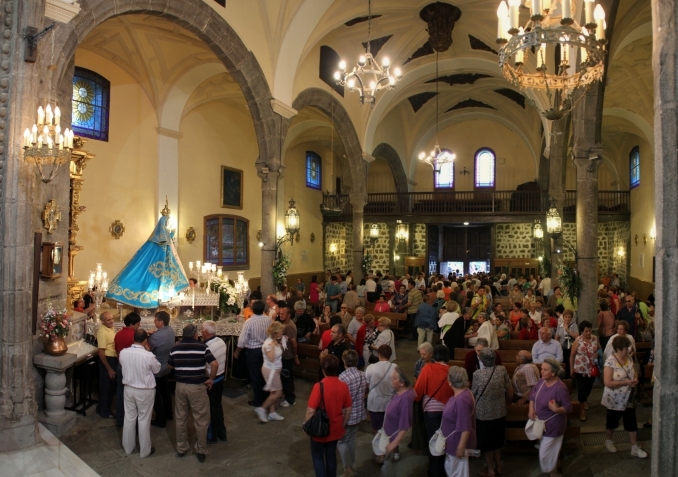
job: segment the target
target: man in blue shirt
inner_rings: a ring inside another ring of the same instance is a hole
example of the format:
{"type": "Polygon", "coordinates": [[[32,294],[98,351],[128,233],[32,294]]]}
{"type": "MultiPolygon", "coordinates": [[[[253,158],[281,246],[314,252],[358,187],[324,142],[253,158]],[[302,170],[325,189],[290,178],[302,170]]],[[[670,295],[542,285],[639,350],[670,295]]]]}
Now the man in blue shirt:
{"type": "Polygon", "coordinates": [[[563,354],[562,347],[559,341],[550,339],[552,335],[549,327],[543,326],[539,331],[540,340],[533,345],[532,352],[533,362],[536,364],[542,364],[546,358],[553,358],[562,363],[563,361],[563,354]]]}
{"type": "Polygon", "coordinates": [[[415,321],[415,325],[418,335],[418,347],[425,342],[433,343],[433,333],[437,326],[438,314],[434,307],[428,303],[429,299],[428,294],[422,296],[423,303],[420,304],[417,310],[415,321]]]}
{"type": "Polygon", "coordinates": [[[336,313],[342,293],[341,294],[341,289],[337,283],[337,279],[335,275],[330,278],[331,283],[326,289],[326,302],[331,308],[332,313],[336,313]]]}

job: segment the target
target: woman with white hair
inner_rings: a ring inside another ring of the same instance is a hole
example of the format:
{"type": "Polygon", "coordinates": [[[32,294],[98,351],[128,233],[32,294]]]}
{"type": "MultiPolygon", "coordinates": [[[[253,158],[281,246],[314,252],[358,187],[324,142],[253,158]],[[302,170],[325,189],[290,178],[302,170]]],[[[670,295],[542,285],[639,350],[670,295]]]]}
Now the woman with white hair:
{"type": "Polygon", "coordinates": [[[374,342],[370,347],[370,349],[377,351],[381,345],[386,345],[390,346],[392,353],[390,360],[392,362],[396,359],[395,344],[395,338],[394,333],[390,330],[391,320],[386,317],[380,317],[377,321],[377,329],[379,334],[374,342]]]}
{"type": "Polygon", "coordinates": [[[560,378],[564,375],[564,370],[561,364],[553,358],[546,358],[541,365],[541,380],[531,389],[528,418],[547,421],[543,435],[541,439],[539,451],[540,466],[543,473],[550,473],[550,477],[556,477],[560,475],[557,471],[557,462],[567,424],[567,414],[572,411],[572,407],[567,387],[560,378]]]}
{"type": "Polygon", "coordinates": [[[476,429],[476,419],[475,398],[468,388],[469,377],[465,369],[453,365],[449,370],[447,380],[453,392],[453,398],[448,400],[442,414],[441,431],[444,436],[448,436],[445,445],[445,472],[448,477],[469,477],[469,461],[465,454],[466,449],[475,449],[477,444],[476,429]]]}

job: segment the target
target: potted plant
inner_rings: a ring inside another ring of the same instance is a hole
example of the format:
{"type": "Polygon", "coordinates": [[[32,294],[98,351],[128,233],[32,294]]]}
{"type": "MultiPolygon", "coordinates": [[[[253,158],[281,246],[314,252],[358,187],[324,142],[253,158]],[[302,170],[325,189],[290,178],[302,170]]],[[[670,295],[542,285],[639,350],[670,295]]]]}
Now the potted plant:
{"type": "Polygon", "coordinates": [[[45,343],[44,352],[47,354],[57,356],[63,355],[69,350],[65,340],[71,325],[71,320],[65,309],[58,311],[48,305],[48,309],[41,315],[41,321],[40,325],[41,335],[45,343]]]}

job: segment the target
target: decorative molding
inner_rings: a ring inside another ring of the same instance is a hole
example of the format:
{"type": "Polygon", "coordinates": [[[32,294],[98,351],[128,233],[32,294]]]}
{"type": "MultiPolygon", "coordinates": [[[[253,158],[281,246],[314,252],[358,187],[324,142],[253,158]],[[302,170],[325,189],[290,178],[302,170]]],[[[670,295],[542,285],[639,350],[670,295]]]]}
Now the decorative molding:
{"type": "Polygon", "coordinates": [[[111,225],[109,228],[109,232],[110,230],[112,236],[116,239],[120,239],[124,233],[125,232],[125,228],[123,224],[118,220],[115,220],[111,225]]]}
{"type": "Polygon", "coordinates": [[[362,159],[368,164],[372,162],[376,159],[375,157],[363,151],[362,154],[362,159]]]}
{"type": "Polygon", "coordinates": [[[316,238],[314,233],[311,233],[309,237],[309,239],[312,244],[314,243],[316,238]]]}
{"type": "Polygon", "coordinates": [[[183,137],[183,133],[169,129],[161,127],[156,127],[156,130],[158,134],[164,136],[176,139],[180,139],[183,137]]]}
{"type": "Polygon", "coordinates": [[[417,184],[417,182],[411,179],[408,179],[407,181],[409,185],[416,186],[417,184]]]}
{"type": "Polygon", "coordinates": [[[65,0],[46,0],[45,7],[45,17],[64,23],[69,23],[80,11],[80,6],[78,2],[65,0]]]}
{"type": "Polygon", "coordinates": [[[42,218],[43,222],[43,226],[49,234],[56,230],[58,223],[61,219],[61,212],[59,211],[59,207],[55,200],[51,199],[46,205],[43,211],[42,218]]]}
{"type": "Polygon", "coordinates": [[[195,241],[197,235],[195,230],[193,227],[189,227],[185,235],[186,240],[191,244],[195,241]]]}
{"type": "Polygon", "coordinates": [[[272,108],[275,113],[287,119],[291,118],[299,113],[298,111],[292,107],[280,101],[275,99],[271,99],[270,102],[272,108]]]}

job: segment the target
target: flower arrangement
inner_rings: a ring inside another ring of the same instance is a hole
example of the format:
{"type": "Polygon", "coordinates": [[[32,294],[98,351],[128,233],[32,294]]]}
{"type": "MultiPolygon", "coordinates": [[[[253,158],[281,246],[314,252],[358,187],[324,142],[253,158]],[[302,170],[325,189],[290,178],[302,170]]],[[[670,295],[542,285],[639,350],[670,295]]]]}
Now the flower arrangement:
{"type": "Polygon", "coordinates": [[[362,268],[363,273],[365,276],[372,267],[373,259],[373,258],[372,254],[368,253],[367,252],[364,256],[361,266],[362,268]]]}
{"type": "Polygon", "coordinates": [[[561,263],[558,269],[559,281],[561,287],[566,298],[575,299],[579,298],[582,286],[582,281],[577,271],[563,263],[561,263]]]}
{"type": "Polygon", "coordinates": [[[280,253],[274,265],[273,270],[274,282],[277,287],[279,287],[286,284],[286,280],[288,271],[291,265],[291,261],[289,255],[280,253]]]}
{"type": "Polygon", "coordinates": [[[543,278],[550,277],[551,275],[551,271],[552,263],[548,256],[544,256],[540,262],[540,274],[541,274],[543,278]]]}
{"type": "Polygon", "coordinates": [[[222,277],[212,277],[210,280],[210,290],[219,294],[219,307],[222,313],[237,313],[239,310],[237,303],[237,295],[234,285],[233,287],[226,276],[222,277]]]}
{"type": "Polygon", "coordinates": [[[42,337],[53,341],[57,339],[67,336],[71,323],[70,317],[67,313],[65,309],[59,311],[55,310],[50,306],[41,316],[40,329],[42,333],[42,337]]]}

